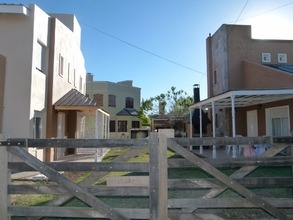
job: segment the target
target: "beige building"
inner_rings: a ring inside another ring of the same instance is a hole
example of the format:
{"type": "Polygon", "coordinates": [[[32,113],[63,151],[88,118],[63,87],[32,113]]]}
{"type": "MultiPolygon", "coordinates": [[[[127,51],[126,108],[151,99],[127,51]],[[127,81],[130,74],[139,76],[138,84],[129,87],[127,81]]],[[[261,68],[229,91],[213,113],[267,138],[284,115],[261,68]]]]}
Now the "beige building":
{"type": "Polygon", "coordinates": [[[273,40],[251,39],[251,26],[247,25],[222,25],[215,33],[207,38],[207,71],[208,99],[202,101],[191,106],[190,110],[198,108],[203,109],[208,108],[212,121],[212,125],[210,131],[213,136],[234,136],[238,135],[251,136],[274,135],[272,136],[290,135],[293,127],[293,40],[273,40]]]}
{"type": "MultiPolygon", "coordinates": [[[[1,106],[0,117],[0,128],[2,133],[8,137],[17,138],[75,138],[84,137],[86,118],[87,114],[96,115],[99,108],[96,103],[85,97],[86,85],[86,73],[83,55],[81,51],[81,29],[75,15],[48,14],[33,3],[28,7],[21,5],[0,4],[0,55],[0,70],[1,84],[0,102],[1,106]]],[[[43,150],[30,149],[31,153],[39,158],[49,160],[57,159],[67,154],[77,153],[70,149],[64,150],[48,149],[44,154],[43,150]]],[[[97,128],[97,123],[93,126],[97,128]]]]}
{"type": "Polygon", "coordinates": [[[134,138],[136,134],[135,130],[140,128],[140,122],[138,118],[138,110],[140,106],[140,93],[141,89],[133,86],[133,82],[130,80],[123,81],[115,83],[106,81],[93,81],[93,74],[87,73],[87,95],[106,111],[110,114],[110,138],[118,139],[119,138],[134,138]]]}

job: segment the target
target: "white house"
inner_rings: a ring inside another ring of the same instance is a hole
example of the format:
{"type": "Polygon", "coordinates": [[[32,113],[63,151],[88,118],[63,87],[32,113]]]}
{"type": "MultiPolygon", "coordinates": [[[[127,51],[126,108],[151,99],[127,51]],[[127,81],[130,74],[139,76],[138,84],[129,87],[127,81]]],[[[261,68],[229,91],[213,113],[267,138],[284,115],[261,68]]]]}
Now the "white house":
{"type": "MultiPolygon", "coordinates": [[[[0,62],[1,78],[5,81],[3,91],[0,95],[0,104],[3,109],[0,113],[1,131],[4,135],[14,138],[79,138],[85,136],[85,130],[86,115],[97,115],[100,108],[91,100],[85,97],[86,85],[86,73],[83,55],[81,49],[81,28],[75,16],[66,14],[48,14],[33,3],[28,7],[23,5],[9,4],[0,4],[0,53],[4,58],[0,62]]],[[[61,151],[56,149],[38,150],[30,149],[31,153],[40,159],[49,160],[57,159],[67,154],[77,153],[70,149],[61,151]]],[[[101,111],[108,117],[108,113],[101,111]]],[[[96,122],[93,127],[98,127],[96,122]]]]}

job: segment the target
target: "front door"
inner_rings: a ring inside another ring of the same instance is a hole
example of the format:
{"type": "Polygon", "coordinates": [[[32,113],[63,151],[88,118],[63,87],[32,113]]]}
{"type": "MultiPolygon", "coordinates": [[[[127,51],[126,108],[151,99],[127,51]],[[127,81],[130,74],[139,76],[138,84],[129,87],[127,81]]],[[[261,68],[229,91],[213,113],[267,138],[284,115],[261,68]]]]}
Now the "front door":
{"type": "Polygon", "coordinates": [[[254,137],[258,136],[258,123],[257,110],[250,110],[252,111],[247,111],[247,136],[250,137],[254,137]]]}

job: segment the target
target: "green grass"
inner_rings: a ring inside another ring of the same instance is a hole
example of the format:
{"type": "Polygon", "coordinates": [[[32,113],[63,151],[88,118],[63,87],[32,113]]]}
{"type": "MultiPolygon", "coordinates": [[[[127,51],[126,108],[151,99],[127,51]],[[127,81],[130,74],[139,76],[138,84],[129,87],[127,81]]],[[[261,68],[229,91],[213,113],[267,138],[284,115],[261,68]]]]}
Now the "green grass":
{"type": "MultiPolygon", "coordinates": [[[[212,213],[220,216],[226,219],[242,219],[238,216],[242,216],[247,219],[270,219],[268,214],[259,209],[249,209],[249,213],[246,209],[204,209],[198,211],[202,213],[212,213]]],[[[148,198],[144,197],[140,198],[134,197],[124,198],[126,197],[98,197],[104,202],[114,208],[147,208],[149,203],[148,198]]],[[[199,168],[173,168],[168,170],[168,179],[210,178],[213,177],[212,176],[199,168]]],[[[260,167],[250,173],[247,177],[281,177],[292,176],[292,167],[260,167]]],[[[267,189],[257,188],[251,190],[262,197],[287,198],[292,198],[293,193],[292,188],[281,188],[267,189]]],[[[50,195],[38,195],[40,196],[33,195],[31,198],[30,195],[18,195],[14,198],[18,201],[18,205],[28,206],[33,205],[42,205],[54,197],[50,195]]],[[[170,190],[168,193],[169,198],[199,198],[205,195],[209,190],[170,190]]],[[[103,159],[102,162],[109,162],[126,151],[128,149],[122,148],[116,148],[109,151],[103,159]]],[[[129,162],[149,162],[149,155],[148,150],[144,150],[141,154],[131,159],[129,162]]],[[[217,197],[221,198],[235,198],[242,197],[232,190],[227,190],[217,197]]],[[[64,206],[87,207],[87,205],[78,199],[73,199],[64,204],[64,206]]],[[[107,177],[112,176],[135,175],[148,175],[148,173],[115,172],[114,172],[111,172],[107,177]]],[[[230,175],[239,168],[226,168],[220,170],[227,175],[230,175]]],[[[91,172],[86,172],[74,181],[78,183],[88,176],[91,172]]],[[[102,179],[95,184],[106,184],[106,179],[102,179]]],[[[168,153],[168,157],[176,157],[173,152],[169,151],[168,153]]],[[[43,218],[46,219],[52,219],[56,220],[61,219],[70,219],[68,218],[43,218]]],[[[14,220],[21,219],[19,218],[11,218],[14,220]]]]}

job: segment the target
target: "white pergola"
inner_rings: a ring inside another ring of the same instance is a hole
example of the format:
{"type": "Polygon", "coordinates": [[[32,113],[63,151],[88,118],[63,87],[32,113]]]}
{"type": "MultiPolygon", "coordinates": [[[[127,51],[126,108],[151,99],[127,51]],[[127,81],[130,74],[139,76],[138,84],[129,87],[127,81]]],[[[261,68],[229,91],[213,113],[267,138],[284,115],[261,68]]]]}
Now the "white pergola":
{"type": "MultiPolygon", "coordinates": [[[[190,120],[191,124],[190,129],[190,133],[192,136],[192,113],[194,109],[198,108],[200,113],[200,137],[202,137],[202,112],[201,110],[206,109],[212,109],[212,117],[213,137],[215,137],[215,108],[231,108],[232,124],[232,134],[234,138],[236,136],[235,107],[244,107],[263,104],[266,103],[293,98],[293,89],[259,89],[257,90],[243,90],[229,91],[224,93],[199,102],[194,104],[189,107],[190,113],[190,120]]],[[[233,150],[233,157],[236,157],[236,150],[233,150]]],[[[200,153],[202,153],[202,146],[200,149],[200,153]]],[[[212,149],[215,150],[215,145],[212,149]]]]}

